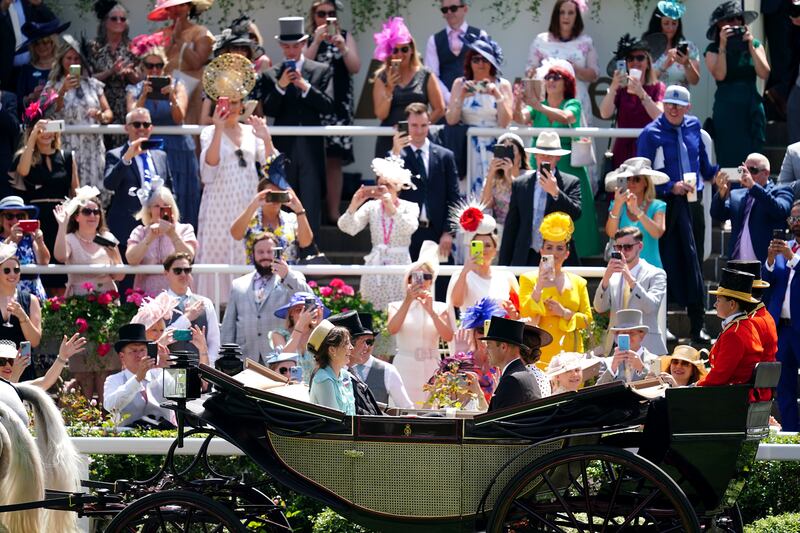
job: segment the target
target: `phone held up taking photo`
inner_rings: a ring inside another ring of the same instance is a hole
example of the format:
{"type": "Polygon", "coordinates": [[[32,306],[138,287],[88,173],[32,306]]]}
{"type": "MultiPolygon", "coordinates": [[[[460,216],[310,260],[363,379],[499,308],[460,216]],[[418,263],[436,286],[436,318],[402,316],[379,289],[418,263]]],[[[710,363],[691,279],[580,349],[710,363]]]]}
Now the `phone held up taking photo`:
{"type": "Polygon", "coordinates": [[[473,262],[478,265],[483,265],[484,241],[474,240],[470,244],[470,256],[473,262]]]}

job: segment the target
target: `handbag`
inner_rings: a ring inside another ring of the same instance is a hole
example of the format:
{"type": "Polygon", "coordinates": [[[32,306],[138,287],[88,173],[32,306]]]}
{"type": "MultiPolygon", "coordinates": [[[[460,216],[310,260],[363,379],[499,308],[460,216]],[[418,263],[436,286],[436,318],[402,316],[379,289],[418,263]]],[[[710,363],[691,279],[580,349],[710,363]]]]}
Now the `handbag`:
{"type": "Polygon", "coordinates": [[[593,144],[591,138],[579,138],[573,140],[571,144],[571,166],[577,168],[581,167],[592,166],[596,164],[596,159],[593,144]]]}
{"type": "Polygon", "coordinates": [[[181,70],[182,66],[184,52],[186,48],[191,43],[183,43],[179,54],[178,65],[176,69],[171,72],[172,77],[183,84],[186,90],[187,97],[191,97],[200,82],[200,79],[194,77],[181,70]]]}

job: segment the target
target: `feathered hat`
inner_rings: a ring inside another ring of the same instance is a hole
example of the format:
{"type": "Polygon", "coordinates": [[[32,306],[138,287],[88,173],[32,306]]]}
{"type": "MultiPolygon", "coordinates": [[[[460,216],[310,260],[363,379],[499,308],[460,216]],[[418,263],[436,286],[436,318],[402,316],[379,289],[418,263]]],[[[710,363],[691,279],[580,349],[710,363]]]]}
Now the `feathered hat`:
{"type": "Polygon", "coordinates": [[[483,328],[487,320],[491,320],[492,317],[506,317],[506,311],[502,308],[497,300],[488,297],[484,297],[475,304],[467,308],[463,313],[461,317],[461,329],[468,329],[483,328]]]}
{"type": "Polygon", "coordinates": [[[375,49],[373,57],[380,61],[386,61],[392,54],[393,49],[400,44],[410,43],[412,39],[411,33],[406,26],[402,17],[390,17],[388,21],[384,23],[381,31],[374,34],[375,49]]]}
{"type": "Polygon", "coordinates": [[[145,181],[141,187],[131,187],[129,190],[129,195],[138,198],[142,206],[148,206],[151,202],[155,193],[164,185],[163,179],[157,175],[152,175],[150,179],[145,181]]]}
{"type": "Polygon", "coordinates": [[[152,34],[142,34],[133,38],[129,46],[129,50],[140,59],[158,50],[166,47],[168,39],[163,32],[156,32],[152,34]]]}
{"type": "Polygon", "coordinates": [[[553,242],[570,241],[574,230],[574,224],[571,218],[566,213],[560,212],[554,212],[545,216],[541,222],[540,229],[543,239],[553,242]]]}
{"type": "Polygon", "coordinates": [[[475,199],[471,198],[460,202],[450,209],[449,218],[452,226],[463,231],[470,241],[476,235],[493,235],[496,229],[496,220],[490,215],[484,212],[487,207],[475,199]]]}
{"type": "MultiPolygon", "coordinates": [[[[67,198],[63,204],[64,209],[68,216],[72,216],[79,207],[88,201],[97,199],[99,197],[100,193],[99,189],[94,186],[85,185],[78,188],[75,192],[75,196],[71,198],[67,198]]],[[[97,203],[99,204],[99,199],[97,203]]]]}
{"type": "Polygon", "coordinates": [[[178,299],[170,295],[166,292],[162,292],[154,298],[149,297],[145,297],[135,316],[131,319],[131,323],[140,324],[144,325],[147,331],[160,320],[166,319],[172,315],[173,310],[178,303],[178,299]]]}
{"type": "Polygon", "coordinates": [[[378,177],[396,184],[400,185],[402,189],[412,189],[416,190],[416,186],[412,182],[412,175],[410,171],[404,167],[403,159],[395,156],[391,156],[386,158],[373,158],[371,165],[372,169],[378,177]]]}
{"type": "Polygon", "coordinates": [[[55,111],[55,103],[58,97],[57,92],[51,89],[47,89],[42,91],[39,98],[29,104],[23,113],[23,121],[26,128],[31,126],[41,119],[48,119],[52,117],[55,111]]]}

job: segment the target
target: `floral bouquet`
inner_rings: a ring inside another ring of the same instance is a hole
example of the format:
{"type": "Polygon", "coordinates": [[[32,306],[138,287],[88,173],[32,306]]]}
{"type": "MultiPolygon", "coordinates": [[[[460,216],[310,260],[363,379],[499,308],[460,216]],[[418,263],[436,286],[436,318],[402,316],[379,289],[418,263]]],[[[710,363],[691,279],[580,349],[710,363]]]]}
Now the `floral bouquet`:
{"type": "Polygon", "coordinates": [[[476,394],[469,390],[465,372],[475,372],[474,360],[472,355],[467,353],[457,353],[442,360],[438,369],[428,382],[423,386],[423,390],[429,393],[428,402],[431,408],[436,409],[450,408],[463,409],[470,400],[475,398],[476,394]]]}
{"type": "Polygon", "coordinates": [[[334,314],[346,312],[351,310],[372,315],[373,319],[373,330],[376,335],[384,331],[387,321],[387,317],[384,312],[376,311],[371,303],[364,300],[359,293],[356,292],[353,287],[347,284],[341,278],[333,278],[327,286],[319,286],[315,281],[309,281],[309,285],[315,294],[320,297],[325,306],[334,314]]]}

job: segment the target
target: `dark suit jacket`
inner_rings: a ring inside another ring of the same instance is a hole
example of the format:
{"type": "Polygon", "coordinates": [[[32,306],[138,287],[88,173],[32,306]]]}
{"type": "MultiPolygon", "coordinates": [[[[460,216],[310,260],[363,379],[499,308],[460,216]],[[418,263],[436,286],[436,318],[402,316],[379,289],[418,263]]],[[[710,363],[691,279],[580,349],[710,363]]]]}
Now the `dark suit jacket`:
{"type": "Polygon", "coordinates": [[[429,223],[428,232],[417,229],[417,233],[425,233],[434,237],[436,242],[445,231],[450,231],[448,220],[449,209],[457,204],[459,198],[457,170],[453,151],[432,142],[430,144],[427,180],[421,180],[422,169],[418,165],[413,147],[406,147],[401,154],[406,168],[410,170],[413,176],[412,181],[417,188],[416,190],[409,189],[401,192],[399,197],[405,200],[417,203],[421,210],[423,203],[426,207],[426,212],[429,223]]]}
{"type": "MultiPolygon", "coordinates": [[[[262,92],[265,96],[262,103],[264,114],[275,118],[274,125],[321,125],[321,116],[334,113],[332,77],[332,71],[328,65],[311,60],[305,59],[301,68],[301,75],[311,86],[307,95],[303,97],[299,90],[292,85],[288,86],[282,95],[277,89],[277,81],[282,73],[281,64],[276,65],[263,74],[258,82],[262,84],[262,92]]],[[[277,136],[275,142],[287,141],[296,138],[291,136],[277,136]]]]}
{"type": "Polygon", "coordinates": [[[515,406],[527,402],[542,398],[542,395],[535,377],[533,373],[525,366],[521,359],[517,359],[508,365],[500,379],[489,404],[488,411],[490,412],[496,410],[515,406]]]}
{"type": "MultiPolygon", "coordinates": [[[[125,165],[122,161],[122,156],[128,148],[127,143],[122,146],[111,150],[106,153],[106,161],[104,179],[104,188],[114,193],[107,214],[107,218],[109,229],[120,242],[120,246],[124,249],[131,232],[140,223],[133,217],[142,207],[138,197],[129,195],[131,187],[140,188],[142,181],[136,161],[132,161],[130,165],[125,165]]],[[[166,153],[160,150],[150,150],[150,154],[155,165],[155,173],[163,178],[165,186],[172,188],[172,182],[166,153]]]]}
{"type": "Polygon", "coordinates": [[[793,201],[800,200],[800,180],[798,180],[788,184],[781,185],[781,187],[789,191],[793,196],[793,201]]]}
{"type": "Polygon", "coordinates": [[[17,98],[13,93],[3,90],[0,94],[0,193],[4,196],[11,194],[7,172],[9,171],[13,160],[14,154],[18,146],[20,131],[20,123],[17,117],[17,98]]]}
{"type": "MultiPolygon", "coordinates": [[[[509,209],[504,228],[498,261],[499,265],[524,266],[528,264],[528,255],[532,240],[533,208],[534,191],[537,184],[537,171],[531,171],[515,179],[512,185],[509,209]]],[[[548,194],[544,214],[560,211],[565,213],[576,221],[581,215],[581,195],[579,178],[572,175],[560,172],[556,169],[555,177],[558,183],[559,194],[556,200],[548,194]]],[[[570,244],[571,259],[578,260],[573,240],[570,244]]]]}
{"type": "Polygon", "coordinates": [[[721,222],[730,219],[732,228],[728,253],[728,257],[732,257],[734,249],[743,230],[747,195],[752,195],[754,199],[750,214],[748,226],[750,233],[753,249],[759,261],[764,262],[767,256],[767,252],[773,229],[784,229],[791,207],[792,196],[789,190],[777,186],[770,182],[764,187],[756,184],[750,189],[743,188],[730,191],[726,199],[722,199],[718,193],[714,194],[710,212],[712,217],[721,222]]]}
{"type": "MultiPolygon", "coordinates": [[[[776,323],[780,320],[783,302],[788,288],[789,275],[790,271],[788,267],[786,259],[781,255],[776,256],[773,271],[771,272],[764,266],[762,266],[762,278],[770,284],[766,306],[768,311],[776,323]]],[[[795,267],[795,274],[792,279],[791,290],[790,313],[792,330],[798,335],[800,335],[800,271],[800,265],[795,267]]]]}

